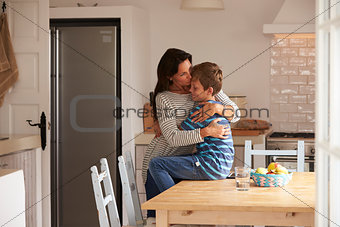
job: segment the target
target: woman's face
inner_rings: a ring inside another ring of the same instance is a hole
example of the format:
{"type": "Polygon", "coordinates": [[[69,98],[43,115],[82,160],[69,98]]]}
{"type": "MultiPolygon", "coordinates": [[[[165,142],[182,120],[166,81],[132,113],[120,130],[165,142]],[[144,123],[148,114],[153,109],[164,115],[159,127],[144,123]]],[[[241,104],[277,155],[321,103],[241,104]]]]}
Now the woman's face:
{"type": "Polygon", "coordinates": [[[190,73],[192,66],[189,60],[187,59],[178,65],[178,72],[173,76],[171,78],[175,86],[190,86],[191,82],[191,75],[190,73]]]}

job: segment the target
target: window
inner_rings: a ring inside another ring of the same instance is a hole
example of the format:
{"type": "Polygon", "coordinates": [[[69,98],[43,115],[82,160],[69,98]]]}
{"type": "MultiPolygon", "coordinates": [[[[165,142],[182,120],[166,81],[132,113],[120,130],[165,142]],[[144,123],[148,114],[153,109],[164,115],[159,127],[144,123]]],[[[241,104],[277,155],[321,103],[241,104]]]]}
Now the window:
{"type": "Polygon", "coordinates": [[[340,0],[317,0],[318,11],[316,15],[322,14],[317,19],[317,74],[317,107],[316,111],[317,137],[316,143],[317,153],[316,157],[317,166],[316,170],[317,180],[317,200],[315,218],[316,216],[316,226],[340,226],[340,130],[340,0]]]}

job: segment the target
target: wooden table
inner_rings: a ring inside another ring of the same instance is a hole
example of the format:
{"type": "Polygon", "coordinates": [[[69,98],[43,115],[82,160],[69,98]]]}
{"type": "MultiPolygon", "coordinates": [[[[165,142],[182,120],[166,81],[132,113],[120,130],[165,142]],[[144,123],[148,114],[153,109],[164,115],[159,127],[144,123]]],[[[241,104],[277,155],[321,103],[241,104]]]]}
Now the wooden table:
{"type": "Polygon", "coordinates": [[[315,192],[315,173],[307,172],[301,173],[294,173],[291,181],[285,187],[258,187],[252,182],[251,187],[249,191],[236,191],[235,186],[235,180],[231,179],[212,181],[183,181],[150,200],[142,204],[142,209],[151,209],[156,210],[156,223],[157,227],[164,227],[170,224],[196,224],[219,225],[264,225],[287,226],[314,226],[315,192]]]}

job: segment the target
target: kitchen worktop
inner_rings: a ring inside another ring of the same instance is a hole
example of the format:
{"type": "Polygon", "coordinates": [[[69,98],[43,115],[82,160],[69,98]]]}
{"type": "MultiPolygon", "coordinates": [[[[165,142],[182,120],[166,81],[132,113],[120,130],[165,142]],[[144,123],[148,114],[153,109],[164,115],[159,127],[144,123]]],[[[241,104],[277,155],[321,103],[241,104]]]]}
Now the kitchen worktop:
{"type": "MultiPolygon", "coordinates": [[[[243,136],[235,135],[236,136],[233,135],[234,146],[244,146],[245,140],[251,140],[253,144],[264,144],[266,136],[270,134],[273,131],[272,128],[270,128],[268,129],[263,131],[263,134],[257,135],[241,135],[243,136]]],[[[135,143],[137,145],[148,145],[154,137],[156,135],[152,133],[143,133],[138,136],[136,134],[135,143]]]]}
{"type": "Polygon", "coordinates": [[[29,134],[23,135],[25,134],[6,135],[0,134],[0,145],[0,156],[23,150],[28,150],[37,148],[41,147],[40,136],[41,135],[35,135],[29,134]]]}
{"type": "Polygon", "coordinates": [[[20,170],[14,169],[1,169],[0,167],[0,178],[13,173],[18,171],[20,170]]]}

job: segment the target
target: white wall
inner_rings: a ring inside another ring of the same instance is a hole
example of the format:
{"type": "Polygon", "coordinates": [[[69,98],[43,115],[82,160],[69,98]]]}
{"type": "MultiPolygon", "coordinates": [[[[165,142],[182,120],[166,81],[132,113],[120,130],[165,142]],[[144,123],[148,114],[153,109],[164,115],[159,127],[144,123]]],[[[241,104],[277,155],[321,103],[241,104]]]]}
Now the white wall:
{"type": "MultiPolygon", "coordinates": [[[[285,0],[284,4],[283,4],[279,14],[278,14],[273,22],[273,24],[303,24],[310,20],[314,17],[315,13],[315,1],[313,0],[285,0]]],[[[310,22],[315,24],[315,21],[310,22]]]]}
{"type": "MultiPolygon", "coordinates": [[[[150,54],[149,39],[148,18],[147,14],[142,10],[132,7],[126,6],[128,7],[98,7],[94,8],[90,7],[74,8],[59,8],[51,10],[51,18],[83,18],[112,17],[121,18],[122,60],[122,106],[124,110],[131,108],[142,108],[148,97],[148,92],[151,88],[150,84],[146,78],[148,78],[150,74],[150,54]]],[[[135,133],[142,132],[143,129],[141,120],[137,118],[137,114],[131,114],[129,118],[123,117],[123,145],[134,138],[135,133]]],[[[130,150],[134,148],[131,146],[130,150]]]]}
{"type": "Polygon", "coordinates": [[[184,11],[179,9],[180,1],[163,1],[156,2],[150,9],[151,49],[151,69],[154,76],[157,63],[159,58],[166,48],[173,46],[185,49],[193,54],[193,64],[205,61],[210,61],[215,62],[221,66],[226,77],[229,73],[233,73],[224,80],[223,90],[228,94],[246,95],[249,103],[248,107],[269,107],[269,52],[267,52],[234,73],[232,72],[257,55],[267,48],[270,44],[270,37],[265,37],[262,33],[262,25],[273,20],[282,3],[281,1],[249,1],[231,0],[225,1],[225,11],[209,11],[205,12],[191,11],[184,11]]]}
{"type": "Polygon", "coordinates": [[[223,90],[229,94],[247,95],[248,100],[248,108],[253,108],[258,107],[265,108],[269,108],[269,81],[270,71],[269,50],[248,64],[238,70],[237,69],[250,60],[255,57],[270,46],[271,36],[265,36],[262,32],[262,25],[270,22],[271,24],[283,3],[283,0],[271,1],[273,0],[260,0],[256,1],[246,0],[231,0],[225,1],[225,10],[221,11],[185,11],[180,9],[181,0],[75,0],[50,0],[50,6],[75,6],[77,1],[87,5],[91,5],[98,2],[100,6],[109,5],[133,5],[144,9],[149,13],[150,21],[151,67],[150,83],[147,77],[144,83],[145,87],[153,89],[157,81],[156,70],[159,59],[166,49],[170,47],[176,47],[181,48],[193,54],[193,60],[194,64],[206,61],[212,61],[218,63],[223,69],[225,76],[231,73],[233,73],[224,80],[223,90]]]}

